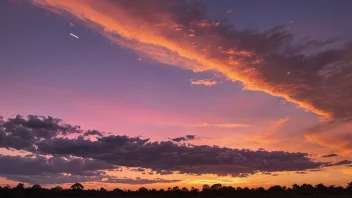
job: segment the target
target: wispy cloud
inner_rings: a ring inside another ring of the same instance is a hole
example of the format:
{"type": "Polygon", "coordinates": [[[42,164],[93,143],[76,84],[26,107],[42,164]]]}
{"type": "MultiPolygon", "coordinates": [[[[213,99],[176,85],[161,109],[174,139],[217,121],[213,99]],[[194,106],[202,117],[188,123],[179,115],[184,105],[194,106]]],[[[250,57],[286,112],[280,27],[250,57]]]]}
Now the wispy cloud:
{"type": "Polygon", "coordinates": [[[290,119],[288,118],[280,118],[280,119],[269,122],[269,125],[265,127],[262,128],[259,133],[255,134],[247,135],[242,138],[246,139],[248,141],[254,141],[254,142],[267,144],[270,143],[274,143],[280,140],[279,135],[282,130],[281,130],[290,119]]]}
{"type": "Polygon", "coordinates": [[[331,118],[345,118],[352,115],[351,102],[345,99],[352,96],[350,92],[342,91],[351,86],[350,75],[352,69],[351,64],[351,44],[339,49],[334,49],[323,51],[310,55],[305,54],[305,49],[313,49],[330,44],[333,40],[324,41],[322,42],[308,39],[295,42],[288,26],[275,27],[265,32],[241,31],[223,22],[208,20],[203,8],[197,4],[192,4],[185,0],[155,1],[144,1],[132,2],[127,0],[115,1],[75,1],[33,0],[34,4],[57,12],[68,13],[75,17],[113,41],[117,44],[131,49],[157,61],[195,71],[202,71],[209,70],[222,73],[226,78],[242,82],[248,90],[260,90],[272,95],[282,97],[289,101],[320,115],[331,118]]]}
{"type": "Polygon", "coordinates": [[[352,130],[351,123],[345,121],[333,120],[335,121],[324,122],[326,123],[316,125],[316,126],[310,128],[305,131],[304,136],[307,140],[314,142],[322,146],[323,146],[327,147],[331,149],[335,152],[340,153],[352,152],[352,130]]]}
{"type": "Polygon", "coordinates": [[[202,80],[193,80],[189,81],[191,82],[191,85],[200,85],[209,86],[213,86],[217,84],[218,84],[218,82],[214,80],[206,79],[202,80]]]}
{"type": "Polygon", "coordinates": [[[175,142],[179,142],[188,141],[196,139],[196,136],[194,135],[187,135],[183,137],[172,138],[171,140],[175,142]]]}
{"type": "Polygon", "coordinates": [[[229,123],[213,124],[207,123],[203,123],[196,126],[201,127],[212,127],[227,128],[237,128],[250,127],[251,125],[236,123],[229,123]]]}
{"type": "Polygon", "coordinates": [[[336,157],[339,155],[337,154],[326,154],[328,155],[323,155],[322,158],[325,158],[336,157]]]}

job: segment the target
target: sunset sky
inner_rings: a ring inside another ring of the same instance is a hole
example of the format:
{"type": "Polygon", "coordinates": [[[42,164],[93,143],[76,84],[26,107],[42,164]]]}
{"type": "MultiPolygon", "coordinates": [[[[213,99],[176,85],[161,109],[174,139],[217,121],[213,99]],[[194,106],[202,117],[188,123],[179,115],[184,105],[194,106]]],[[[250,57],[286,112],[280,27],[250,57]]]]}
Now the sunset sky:
{"type": "Polygon", "coordinates": [[[142,186],[149,188],[165,188],[174,186],[199,188],[204,184],[219,184],[246,187],[301,184],[306,183],[344,186],[352,180],[352,1],[315,0],[311,1],[251,0],[100,0],[25,0],[0,1],[0,186],[22,182],[27,185],[40,184],[46,187],[59,185],[65,187],[75,182],[82,182],[86,188],[136,189],[142,186]]]}

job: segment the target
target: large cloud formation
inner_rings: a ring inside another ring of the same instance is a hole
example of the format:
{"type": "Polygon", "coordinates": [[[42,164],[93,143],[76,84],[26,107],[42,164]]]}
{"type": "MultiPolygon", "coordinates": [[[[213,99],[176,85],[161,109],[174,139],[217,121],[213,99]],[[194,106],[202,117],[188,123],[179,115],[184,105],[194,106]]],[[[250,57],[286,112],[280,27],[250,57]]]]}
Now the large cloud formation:
{"type": "MultiPolygon", "coordinates": [[[[66,174],[79,176],[83,181],[87,180],[107,178],[110,183],[119,181],[105,174],[103,170],[113,170],[120,166],[131,167],[139,171],[143,168],[151,169],[157,173],[170,174],[177,172],[187,174],[208,174],[227,175],[243,177],[260,172],[297,171],[303,171],[309,169],[318,169],[324,166],[344,165],[314,161],[307,153],[292,153],[280,151],[266,151],[261,149],[257,151],[242,149],[243,150],[212,146],[179,144],[171,141],[159,142],[152,142],[148,139],[143,139],[117,135],[99,136],[94,141],[86,137],[87,131],[79,130],[79,136],[75,137],[61,135],[63,131],[77,132],[77,130],[63,130],[61,126],[72,126],[62,123],[57,123],[58,119],[30,115],[26,118],[19,116],[5,120],[0,120],[0,147],[12,149],[19,149],[32,152],[34,156],[0,156],[1,169],[0,174],[7,177],[30,179],[37,178],[47,182],[45,175],[57,176],[64,181],[71,179],[66,174]],[[27,146],[18,147],[22,143],[27,146]]],[[[105,134],[97,131],[93,134],[105,134]]]]}
{"type": "Polygon", "coordinates": [[[315,49],[330,44],[333,40],[320,42],[315,40],[305,39],[295,42],[288,26],[275,27],[264,32],[248,31],[240,31],[223,21],[213,21],[208,19],[202,5],[184,0],[152,0],[148,1],[142,0],[131,1],[127,0],[112,1],[82,0],[73,1],[65,0],[60,1],[50,0],[33,0],[33,4],[46,8],[60,14],[67,13],[80,20],[90,27],[93,28],[119,45],[129,48],[160,62],[177,66],[196,71],[210,70],[221,73],[226,77],[232,80],[240,81],[250,90],[260,90],[275,96],[280,96],[305,108],[317,114],[330,118],[345,119],[351,117],[352,113],[351,87],[352,83],[350,79],[352,70],[352,45],[348,44],[338,49],[321,48],[319,52],[315,49]]]}
{"type": "Polygon", "coordinates": [[[37,141],[44,139],[48,139],[62,135],[77,134],[82,133],[79,126],[74,126],[62,123],[62,120],[55,118],[30,115],[26,119],[19,115],[14,118],[10,118],[5,123],[0,116],[0,147],[17,149],[21,149],[31,151],[35,150],[34,146],[37,141]]]}
{"type": "Polygon", "coordinates": [[[78,181],[81,182],[105,182],[109,183],[128,184],[134,185],[136,184],[141,185],[145,184],[164,183],[172,183],[179,182],[179,180],[167,180],[159,178],[155,179],[144,179],[138,178],[134,179],[128,178],[122,178],[114,177],[104,174],[90,176],[82,175],[73,175],[75,176],[59,173],[55,174],[35,175],[28,175],[6,174],[1,174],[1,176],[14,181],[23,182],[31,184],[44,184],[42,185],[51,184],[55,184],[74,183],[78,181]]]}
{"type": "Polygon", "coordinates": [[[243,174],[253,174],[259,171],[271,172],[278,171],[292,171],[318,168],[324,164],[312,161],[306,153],[290,153],[279,151],[256,151],[214,147],[215,146],[192,146],[178,145],[171,142],[150,142],[146,139],[135,138],[131,138],[124,136],[107,136],[100,138],[96,141],[87,140],[82,138],[72,139],[57,138],[48,140],[43,140],[37,144],[38,152],[42,154],[48,154],[61,156],[72,155],[85,158],[91,158],[122,166],[149,168],[156,171],[168,170],[173,171],[178,171],[182,173],[197,174],[204,174],[211,173],[221,175],[228,175],[239,176],[243,174]]]}
{"type": "Polygon", "coordinates": [[[7,174],[30,175],[40,175],[61,173],[65,173],[73,175],[81,175],[90,176],[99,175],[99,170],[112,169],[117,168],[118,166],[95,160],[67,157],[69,158],[59,157],[51,157],[47,158],[42,156],[12,156],[0,155],[0,162],[1,166],[0,170],[0,174],[7,174]]]}

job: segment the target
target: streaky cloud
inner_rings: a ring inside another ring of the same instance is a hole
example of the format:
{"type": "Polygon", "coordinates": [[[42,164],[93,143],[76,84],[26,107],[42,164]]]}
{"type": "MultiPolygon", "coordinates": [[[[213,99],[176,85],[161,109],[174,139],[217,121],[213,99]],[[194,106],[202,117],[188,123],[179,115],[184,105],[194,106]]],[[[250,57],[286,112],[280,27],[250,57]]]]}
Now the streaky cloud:
{"type": "Polygon", "coordinates": [[[200,85],[209,86],[213,86],[217,84],[218,84],[218,82],[214,80],[205,79],[203,80],[193,80],[189,81],[191,82],[191,85],[200,85]]]}
{"type": "Polygon", "coordinates": [[[337,154],[333,154],[335,153],[331,154],[323,155],[322,158],[326,158],[335,157],[339,155],[337,154]]]}
{"type": "Polygon", "coordinates": [[[352,57],[351,58],[352,45],[348,43],[341,47],[332,49],[325,47],[336,41],[334,40],[319,41],[312,39],[303,39],[296,42],[290,28],[291,24],[280,26],[261,32],[250,30],[239,30],[224,21],[216,21],[208,20],[204,8],[201,4],[191,3],[185,0],[174,0],[166,1],[158,0],[148,1],[138,0],[132,2],[128,0],[114,1],[76,1],[32,0],[33,4],[53,11],[59,14],[69,14],[113,41],[118,45],[128,48],[157,61],[195,71],[214,71],[223,74],[225,78],[243,83],[246,89],[262,91],[272,95],[281,97],[326,118],[341,119],[352,117],[352,108],[351,93],[349,88],[352,84],[350,80],[352,57]]]}

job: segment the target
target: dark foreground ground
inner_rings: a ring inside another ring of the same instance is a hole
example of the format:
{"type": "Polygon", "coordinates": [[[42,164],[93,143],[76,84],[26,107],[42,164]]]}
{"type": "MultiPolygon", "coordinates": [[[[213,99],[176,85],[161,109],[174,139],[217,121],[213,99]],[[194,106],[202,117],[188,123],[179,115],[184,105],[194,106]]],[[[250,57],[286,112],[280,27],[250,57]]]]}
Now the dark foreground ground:
{"type": "Polygon", "coordinates": [[[110,191],[103,188],[97,189],[99,190],[91,189],[85,190],[83,185],[79,183],[73,184],[70,189],[64,189],[59,186],[50,189],[46,189],[37,184],[27,188],[24,187],[24,184],[20,183],[15,187],[11,188],[10,186],[0,187],[0,198],[75,198],[73,197],[82,198],[133,198],[164,198],[162,197],[173,198],[179,197],[186,198],[265,198],[280,198],[278,197],[292,198],[352,198],[352,182],[345,187],[325,186],[322,184],[315,185],[315,186],[308,184],[299,185],[295,184],[288,188],[283,186],[276,185],[266,189],[261,187],[249,189],[250,188],[236,188],[229,186],[223,186],[220,184],[215,184],[211,186],[205,184],[201,190],[192,187],[191,189],[175,187],[164,190],[149,189],[142,187],[135,191],[116,189],[110,191]]]}

